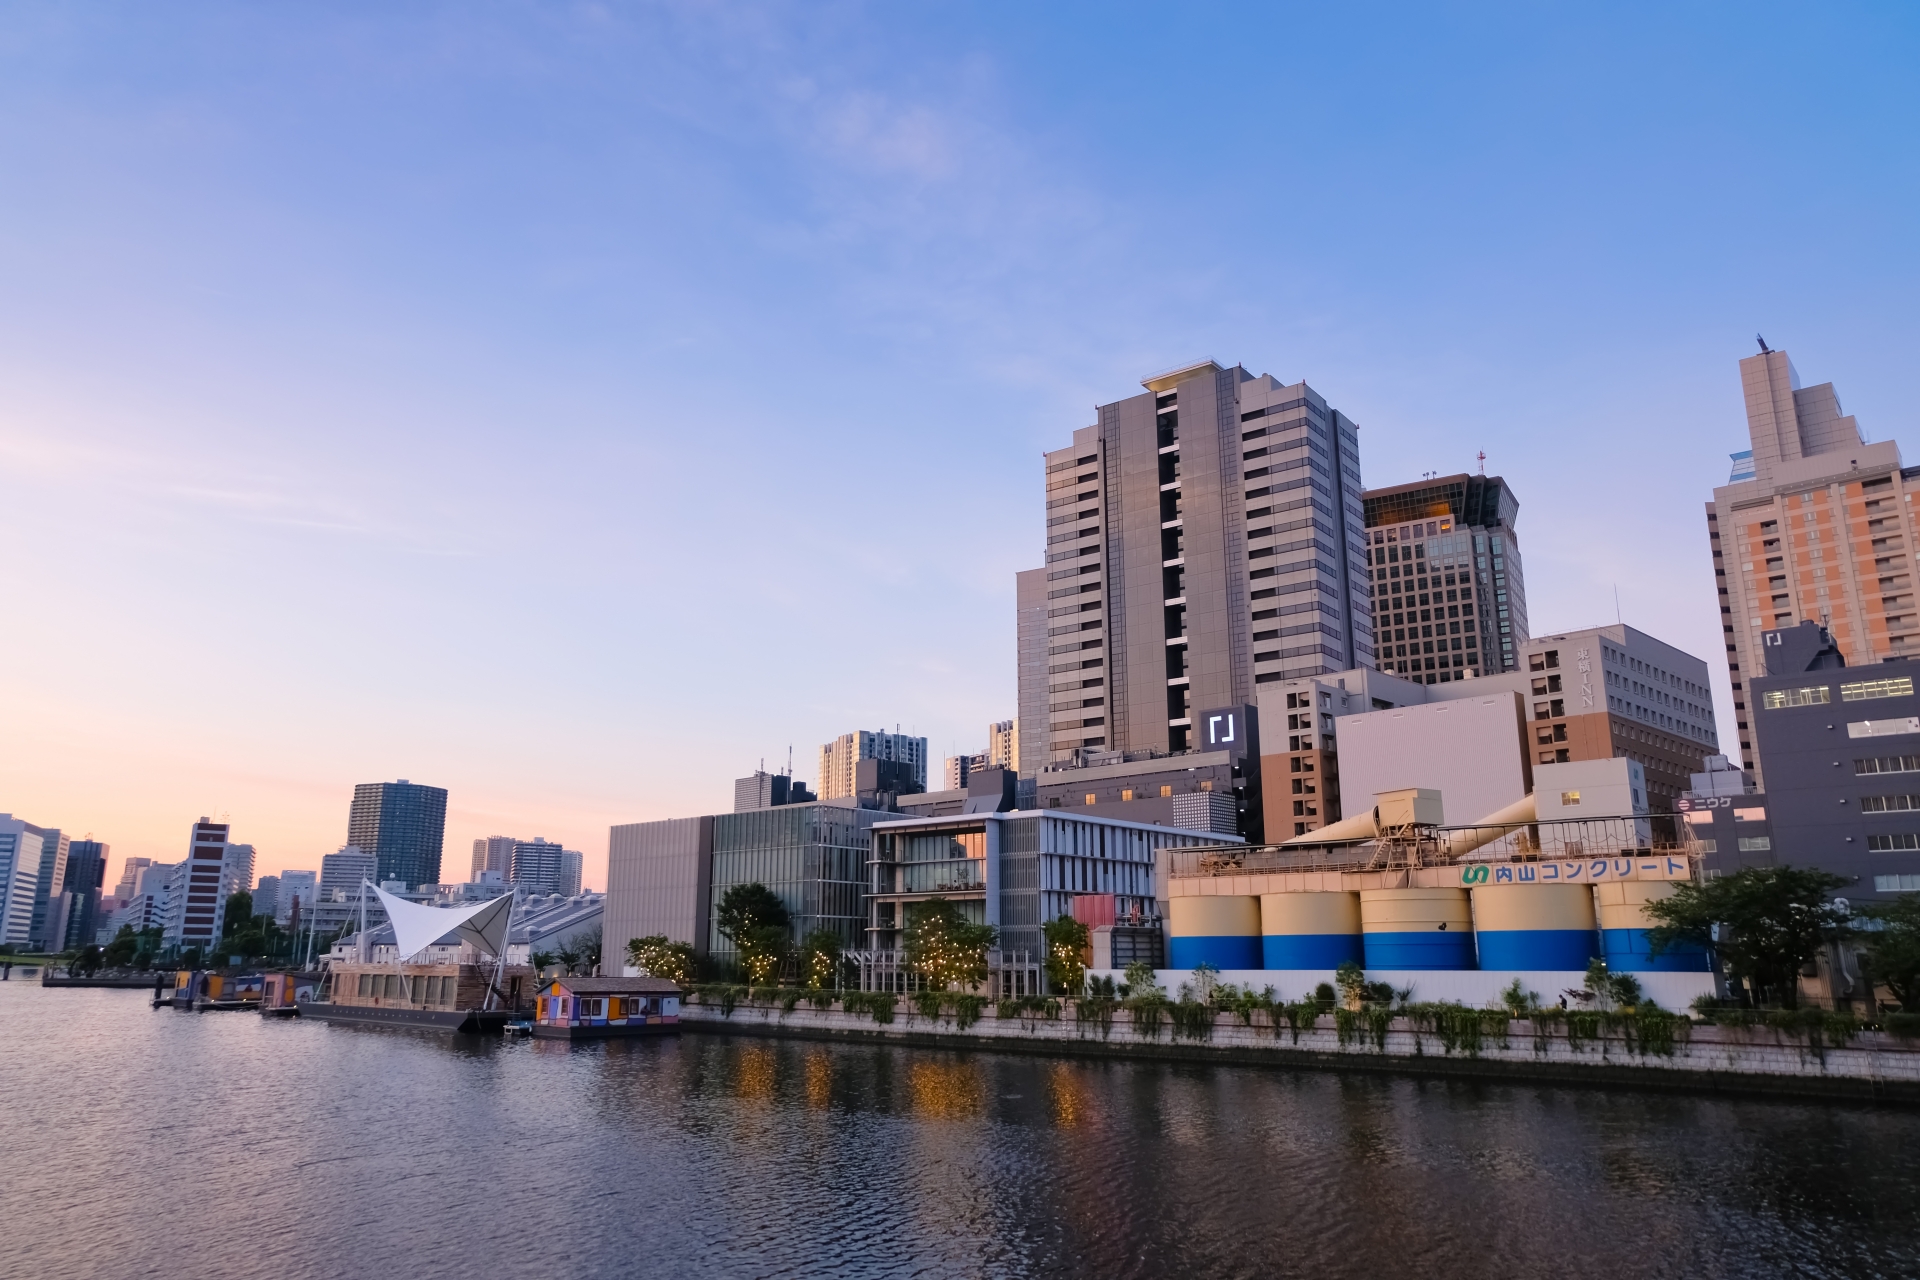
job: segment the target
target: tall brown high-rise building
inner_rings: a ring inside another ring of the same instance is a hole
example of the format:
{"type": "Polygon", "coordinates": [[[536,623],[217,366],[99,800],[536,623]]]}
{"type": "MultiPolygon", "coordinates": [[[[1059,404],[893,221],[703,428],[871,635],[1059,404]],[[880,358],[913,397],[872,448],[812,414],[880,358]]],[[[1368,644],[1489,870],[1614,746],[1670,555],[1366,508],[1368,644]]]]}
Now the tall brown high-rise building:
{"type": "Polygon", "coordinates": [[[1920,486],[1920,469],[1903,471],[1898,447],[1892,440],[1868,444],[1853,417],[1843,415],[1832,383],[1804,388],[1786,353],[1762,345],[1761,352],[1739,362],[1752,449],[1733,454],[1734,468],[1727,485],[1717,488],[1706,512],[1732,687],[1742,765],[1759,776],[1746,681],[1766,673],[1761,634],[1808,619],[1827,626],[1850,666],[1920,653],[1920,613],[1915,612],[1912,493],[1920,486]]]}
{"type": "Polygon", "coordinates": [[[1356,425],[1309,387],[1206,361],[1143,380],[1144,392],[1097,408],[1097,422],[1074,432],[1071,445],[1046,453],[1047,565],[1018,575],[1019,765],[1022,773],[1119,754],[1132,758],[1196,750],[1203,736],[1194,718],[1211,709],[1249,705],[1259,687],[1284,679],[1374,665],[1356,425]]]}

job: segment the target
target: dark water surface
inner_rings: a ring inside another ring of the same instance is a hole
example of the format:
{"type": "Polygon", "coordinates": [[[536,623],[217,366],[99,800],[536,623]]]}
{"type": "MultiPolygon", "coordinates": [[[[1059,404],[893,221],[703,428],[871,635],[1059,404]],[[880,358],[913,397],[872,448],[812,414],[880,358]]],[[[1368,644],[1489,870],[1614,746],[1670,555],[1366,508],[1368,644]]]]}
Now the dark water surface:
{"type": "Polygon", "coordinates": [[[0,984],[0,1274],[49,1280],[62,1277],[1092,1276],[1537,1277],[1920,1276],[1920,1114],[1907,1111],[1528,1086],[817,1044],[699,1034],[609,1046],[502,1042],[148,1008],[144,992],[45,990],[20,980],[0,984]]]}

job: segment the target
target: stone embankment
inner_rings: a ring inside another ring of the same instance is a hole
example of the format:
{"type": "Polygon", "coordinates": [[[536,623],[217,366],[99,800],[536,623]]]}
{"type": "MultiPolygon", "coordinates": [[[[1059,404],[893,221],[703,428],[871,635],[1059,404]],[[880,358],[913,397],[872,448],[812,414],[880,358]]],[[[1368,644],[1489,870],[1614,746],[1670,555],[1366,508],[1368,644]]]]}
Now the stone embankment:
{"type": "Polygon", "coordinates": [[[892,1006],[856,995],[852,1012],[837,1002],[825,1008],[789,999],[751,1001],[692,994],[682,1009],[681,1026],[691,1031],[915,1044],[922,1046],[1497,1078],[1920,1104],[1920,1040],[1879,1031],[1846,1028],[1842,1020],[1809,1017],[1790,1027],[1713,1025],[1670,1015],[1644,1021],[1628,1015],[1543,1015],[1536,1020],[1462,1007],[1344,1012],[1302,1017],[1287,1010],[1166,1014],[1181,1007],[1141,1012],[1096,1002],[1029,1001],[1023,1009],[948,996],[939,1015],[930,1016],[907,996],[892,1006]]]}

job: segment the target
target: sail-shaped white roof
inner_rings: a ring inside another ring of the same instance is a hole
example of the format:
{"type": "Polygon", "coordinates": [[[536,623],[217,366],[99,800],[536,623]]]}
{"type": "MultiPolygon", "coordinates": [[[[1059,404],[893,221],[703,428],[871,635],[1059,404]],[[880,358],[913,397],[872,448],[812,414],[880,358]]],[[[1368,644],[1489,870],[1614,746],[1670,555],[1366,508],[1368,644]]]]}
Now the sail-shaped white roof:
{"type": "Polygon", "coordinates": [[[378,895],[394,931],[398,952],[402,960],[412,957],[450,932],[496,959],[504,954],[513,898],[512,892],[487,902],[459,908],[439,908],[405,901],[376,886],[371,886],[378,895]]]}

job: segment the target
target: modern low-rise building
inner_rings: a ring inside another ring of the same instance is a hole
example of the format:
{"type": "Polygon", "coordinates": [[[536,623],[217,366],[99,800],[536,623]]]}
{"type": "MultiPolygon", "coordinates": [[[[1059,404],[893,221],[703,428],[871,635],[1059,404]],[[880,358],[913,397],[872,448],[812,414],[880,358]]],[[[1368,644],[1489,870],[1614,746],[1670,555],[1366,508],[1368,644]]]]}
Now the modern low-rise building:
{"type": "MultiPolygon", "coordinates": [[[[1431,684],[1376,671],[1359,670],[1285,682],[1261,691],[1259,708],[1269,746],[1261,762],[1268,840],[1281,840],[1316,830],[1346,815],[1343,799],[1354,760],[1345,758],[1336,727],[1342,717],[1512,693],[1520,699],[1525,719],[1523,745],[1531,765],[1623,757],[1642,765],[1653,811],[1668,813],[1719,745],[1705,663],[1632,627],[1617,625],[1527,639],[1519,649],[1519,670],[1431,684]]],[[[1381,770],[1372,768],[1356,794],[1365,806],[1377,790],[1436,785],[1413,778],[1380,788],[1381,770]]],[[[1439,736],[1422,737],[1418,750],[1439,762],[1458,751],[1439,736]]],[[[1471,821],[1449,805],[1448,820],[1471,821]]],[[[1446,722],[1439,718],[1419,722],[1436,728],[1446,722]]],[[[1393,751],[1390,739],[1380,739],[1381,750],[1393,751]]]]}
{"type": "Polygon", "coordinates": [[[1044,956],[1043,922],[1072,913],[1075,894],[1113,895],[1117,914],[1142,919],[1159,919],[1157,879],[1161,850],[1238,842],[1238,837],[1125,821],[1081,812],[1042,810],[968,814],[949,817],[886,820],[874,823],[866,871],[870,876],[865,949],[885,952],[901,950],[914,907],[937,898],[953,903],[970,922],[996,926],[1000,950],[1044,956]]]}
{"type": "Polygon", "coordinates": [[[1741,807],[1763,809],[1768,843],[1764,849],[1741,849],[1742,861],[1816,867],[1854,879],[1848,898],[1886,897],[1920,887],[1920,659],[1898,658],[1863,666],[1845,665],[1844,648],[1830,630],[1808,620],[1791,627],[1762,632],[1759,646],[1769,672],[1746,681],[1760,776],[1767,780],[1763,796],[1740,798],[1741,807]]]}
{"type": "Polygon", "coordinates": [[[1086,752],[1072,760],[1049,765],[1035,776],[1035,805],[1043,810],[1096,808],[1100,815],[1127,821],[1203,830],[1260,841],[1264,828],[1259,717],[1253,705],[1207,710],[1196,717],[1194,749],[1186,751],[1086,752]]]}

